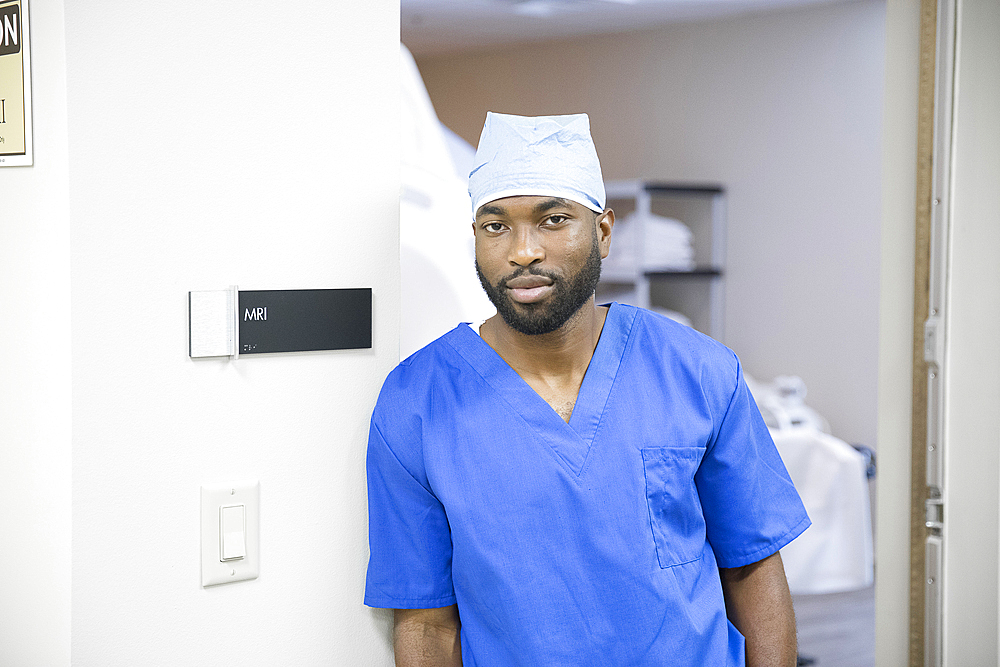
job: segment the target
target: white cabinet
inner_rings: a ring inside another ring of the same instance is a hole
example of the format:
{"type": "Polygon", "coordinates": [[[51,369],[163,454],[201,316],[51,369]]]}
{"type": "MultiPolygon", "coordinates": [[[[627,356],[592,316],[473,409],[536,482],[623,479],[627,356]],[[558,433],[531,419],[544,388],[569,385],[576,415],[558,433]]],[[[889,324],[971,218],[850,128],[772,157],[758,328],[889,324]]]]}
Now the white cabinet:
{"type": "Polygon", "coordinates": [[[616,221],[610,256],[605,261],[597,294],[599,304],[613,300],[656,310],[674,311],[686,317],[694,328],[721,341],[724,334],[725,194],[720,185],[695,185],[637,180],[633,181],[610,181],[606,183],[608,206],[615,211],[616,221]],[[680,221],[689,231],[690,249],[683,252],[676,245],[681,229],[673,221],[680,221]]]}

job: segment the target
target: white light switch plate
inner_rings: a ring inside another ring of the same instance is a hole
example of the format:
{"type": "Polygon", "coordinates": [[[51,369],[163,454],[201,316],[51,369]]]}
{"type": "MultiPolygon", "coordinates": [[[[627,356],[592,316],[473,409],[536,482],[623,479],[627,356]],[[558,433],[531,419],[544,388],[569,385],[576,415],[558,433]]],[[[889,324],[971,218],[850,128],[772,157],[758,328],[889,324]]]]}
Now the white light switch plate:
{"type": "Polygon", "coordinates": [[[203,587],[258,578],[259,572],[259,481],[228,484],[205,485],[201,487],[201,579],[203,587]],[[220,508],[243,504],[245,511],[246,556],[240,559],[222,561],[220,508]]]}

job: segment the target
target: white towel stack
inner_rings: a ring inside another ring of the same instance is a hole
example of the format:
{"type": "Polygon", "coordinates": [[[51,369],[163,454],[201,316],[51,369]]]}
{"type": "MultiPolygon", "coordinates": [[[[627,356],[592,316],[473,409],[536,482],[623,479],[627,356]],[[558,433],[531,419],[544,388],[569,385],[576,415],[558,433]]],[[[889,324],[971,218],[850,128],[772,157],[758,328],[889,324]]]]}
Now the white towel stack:
{"type": "Polygon", "coordinates": [[[690,229],[678,220],[652,214],[642,214],[633,212],[617,222],[613,231],[611,252],[604,263],[605,272],[624,273],[643,271],[665,271],[692,270],[695,266],[693,249],[691,244],[692,234],[690,229]]]}

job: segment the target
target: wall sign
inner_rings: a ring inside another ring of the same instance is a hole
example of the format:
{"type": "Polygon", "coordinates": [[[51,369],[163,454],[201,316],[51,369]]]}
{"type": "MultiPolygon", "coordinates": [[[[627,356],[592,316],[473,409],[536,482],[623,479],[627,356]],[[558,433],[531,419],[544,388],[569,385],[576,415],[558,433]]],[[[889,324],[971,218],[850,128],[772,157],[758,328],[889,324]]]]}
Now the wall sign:
{"type": "Polygon", "coordinates": [[[26,0],[0,0],[0,166],[32,166],[31,92],[28,8],[26,0]]]}
{"type": "Polygon", "coordinates": [[[354,289],[331,289],[238,291],[239,354],[370,348],[372,343],[372,293],[370,288],[354,289]]]}
{"type": "Polygon", "coordinates": [[[189,354],[192,358],[270,353],[368,348],[372,347],[372,288],[241,291],[232,286],[229,290],[189,291],[189,354]]]}

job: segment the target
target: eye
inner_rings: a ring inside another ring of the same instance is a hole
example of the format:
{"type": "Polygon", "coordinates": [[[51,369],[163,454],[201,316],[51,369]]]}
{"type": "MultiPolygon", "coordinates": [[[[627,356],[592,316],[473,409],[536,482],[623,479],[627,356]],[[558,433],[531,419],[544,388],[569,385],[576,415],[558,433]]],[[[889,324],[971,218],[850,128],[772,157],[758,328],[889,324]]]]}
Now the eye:
{"type": "Polygon", "coordinates": [[[560,225],[569,220],[568,216],[561,214],[555,214],[550,216],[545,220],[546,224],[551,225],[560,225]]]}
{"type": "Polygon", "coordinates": [[[503,231],[504,227],[503,223],[497,222],[488,222],[483,225],[484,230],[490,233],[499,233],[503,231]]]}

